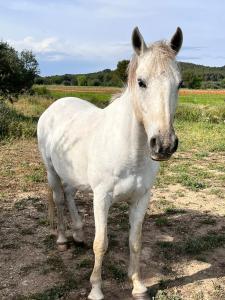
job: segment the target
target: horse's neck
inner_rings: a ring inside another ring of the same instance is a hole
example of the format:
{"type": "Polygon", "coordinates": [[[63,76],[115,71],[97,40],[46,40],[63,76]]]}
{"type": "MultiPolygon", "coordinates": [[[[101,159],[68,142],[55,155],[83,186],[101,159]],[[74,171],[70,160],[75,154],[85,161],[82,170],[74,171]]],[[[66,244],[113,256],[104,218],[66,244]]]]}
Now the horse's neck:
{"type": "Polygon", "coordinates": [[[116,129],[123,135],[124,139],[124,143],[129,149],[131,153],[134,157],[143,159],[145,155],[148,150],[147,143],[147,136],[143,124],[139,122],[136,116],[133,105],[132,96],[130,92],[127,89],[124,94],[120,98],[116,100],[112,104],[114,107],[114,112],[113,121],[116,125],[116,129]]]}

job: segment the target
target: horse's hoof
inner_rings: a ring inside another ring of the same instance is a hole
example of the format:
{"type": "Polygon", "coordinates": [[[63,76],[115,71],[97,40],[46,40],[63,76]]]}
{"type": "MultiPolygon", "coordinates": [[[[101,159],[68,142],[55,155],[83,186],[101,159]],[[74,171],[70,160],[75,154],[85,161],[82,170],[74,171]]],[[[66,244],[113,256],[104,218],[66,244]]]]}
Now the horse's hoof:
{"type": "Polygon", "coordinates": [[[104,296],[100,288],[95,286],[96,287],[93,287],[89,295],[88,294],[88,299],[91,300],[100,300],[104,299],[104,296]]]}
{"type": "Polygon", "coordinates": [[[148,293],[146,292],[142,293],[139,293],[133,294],[133,299],[136,300],[150,300],[151,299],[148,293]]]}
{"type": "Polygon", "coordinates": [[[60,252],[63,252],[67,250],[68,249],[68,245],[66,244],[58,244],[57,247],[60,252]]]}

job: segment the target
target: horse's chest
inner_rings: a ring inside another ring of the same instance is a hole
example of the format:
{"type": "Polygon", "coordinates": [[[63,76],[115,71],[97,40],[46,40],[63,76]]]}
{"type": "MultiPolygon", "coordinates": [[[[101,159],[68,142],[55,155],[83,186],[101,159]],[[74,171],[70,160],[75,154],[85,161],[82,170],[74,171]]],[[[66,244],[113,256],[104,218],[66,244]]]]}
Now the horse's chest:
{"type": "Polygon", "coordinates": [[[113,197],[115,201],[118,200],[126,200],[134,196],[135,195],[142,195],[146,193],[146,192],[149,188],[150,178],[146,178],[150,175],[146,174],[140,174],[131,172],[127,172],[126,175],[122,174],[116,178],[114,187],[113,192],[113,197]]]}

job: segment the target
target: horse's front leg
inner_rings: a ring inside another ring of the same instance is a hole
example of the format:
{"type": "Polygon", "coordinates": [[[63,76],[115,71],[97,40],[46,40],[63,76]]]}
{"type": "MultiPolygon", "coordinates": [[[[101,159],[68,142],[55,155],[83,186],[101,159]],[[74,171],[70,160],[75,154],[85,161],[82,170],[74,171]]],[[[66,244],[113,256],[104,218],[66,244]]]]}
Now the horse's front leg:
{"type": "Polygon", "coordinates": [[[95,260],[94,267],[90,280],[92,287],[92,289],[87,299],[99,300],[104,298],[101,288],[102,283],[101,272],[103,257],[106,251],[108,246],[107,229],[107,223],[108,213],[111,202],[111,197],[104,193],[98,191],[98,192],[94,191],[94,207],[95,229],[95,237],[93,247],[94,252],[95,256],[95,260]]]}
{"type": "Polygon", "coordinates": [[[128,273],[129,277],[133,283],[133,288],[132,292],[134,299],[149,299],[147,293],[147,289],[140,279],[140,269],[139,264],[141,249],[142,225],[147,208],[149,203],[150,193],[146,193],[143,197],[139,199],[135,199],[130,206],[129,214],[130,230],[129,240],[130,254],[130,261],[128,273]]]}

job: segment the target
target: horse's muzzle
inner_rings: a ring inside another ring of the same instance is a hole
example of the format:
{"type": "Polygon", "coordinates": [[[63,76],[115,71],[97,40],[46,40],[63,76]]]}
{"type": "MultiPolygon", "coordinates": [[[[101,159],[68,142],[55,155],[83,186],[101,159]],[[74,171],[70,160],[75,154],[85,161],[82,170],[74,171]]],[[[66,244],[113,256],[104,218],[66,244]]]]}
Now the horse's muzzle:
{"type": "Polygon", "coordinates": [[[172,135],[164,137],[165,136],[157,135],[153,136],[150,141],[150,145],[151,157],[153,160],[159,161],[168,160],[177,149],[178,147],[178,139],[176,135],[174,134],[172,134],[172,135]]]}

